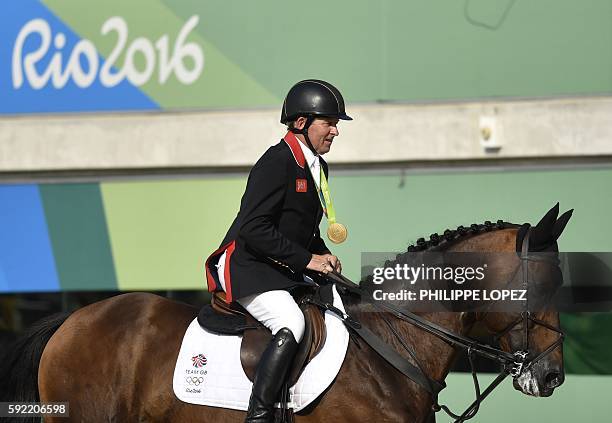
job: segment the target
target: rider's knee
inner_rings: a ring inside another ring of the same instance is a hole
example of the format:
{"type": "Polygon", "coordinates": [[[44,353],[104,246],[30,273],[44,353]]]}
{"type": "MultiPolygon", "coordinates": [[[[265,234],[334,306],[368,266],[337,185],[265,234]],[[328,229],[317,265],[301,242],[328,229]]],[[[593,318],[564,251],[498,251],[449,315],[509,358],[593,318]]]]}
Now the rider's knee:
{"type": "Polygon", "coordinates": [[[293,315],[284,322],[284,326],[289,329],[292,333],[297,343],[301,342],[304,335],[305,329],[305,323],[304,316],[302,312],[293,315]]]}

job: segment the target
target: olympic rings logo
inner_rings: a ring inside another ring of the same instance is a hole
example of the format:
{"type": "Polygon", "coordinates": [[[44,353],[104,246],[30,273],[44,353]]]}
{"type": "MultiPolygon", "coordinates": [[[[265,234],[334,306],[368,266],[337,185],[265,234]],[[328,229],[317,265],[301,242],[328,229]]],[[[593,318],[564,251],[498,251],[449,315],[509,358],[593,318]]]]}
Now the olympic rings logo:
{"type": "Polygon", "coordinates": [[[188,384],[198,386],[202,383],[203,383],[203,377],[202,377],[189,376],[185,379],[188,384]]]}

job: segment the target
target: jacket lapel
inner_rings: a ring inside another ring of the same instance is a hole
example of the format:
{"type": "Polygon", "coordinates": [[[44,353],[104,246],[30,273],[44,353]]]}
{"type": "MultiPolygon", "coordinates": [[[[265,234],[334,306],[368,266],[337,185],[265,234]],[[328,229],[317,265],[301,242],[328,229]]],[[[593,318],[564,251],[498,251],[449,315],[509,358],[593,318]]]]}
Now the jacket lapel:
{"type": "MultiPolygon", "coordinates": [[[[297,171],[297,175],[303,174],[307,180],[308,188],[308,192],[310,193],[311,201],[314,201],[318,205],[317,210],[317,220],[321,218],[323,211],[316,186],[310,168],[310,164],[306,162],[304,154],[299,144],[300,142],[290,130],[283,139],[290,149],[298,167],[297,171]]],[[[320,156],[319,159],[322,167],[324,162],[320,156]]]]}

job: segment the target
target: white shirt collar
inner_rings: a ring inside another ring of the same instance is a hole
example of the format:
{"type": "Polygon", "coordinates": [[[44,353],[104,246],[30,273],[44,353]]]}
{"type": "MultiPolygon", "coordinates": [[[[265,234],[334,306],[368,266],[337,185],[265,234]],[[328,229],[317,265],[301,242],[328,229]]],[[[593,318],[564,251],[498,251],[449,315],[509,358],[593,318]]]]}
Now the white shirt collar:
{"type": "Polygon", "coordinates": [[[305,159],[306,162],[311,169],[314,166],[319,164],[319,156],[314,154],[307,146],[298,139],[298,142],[303,152],[305,159]]]}

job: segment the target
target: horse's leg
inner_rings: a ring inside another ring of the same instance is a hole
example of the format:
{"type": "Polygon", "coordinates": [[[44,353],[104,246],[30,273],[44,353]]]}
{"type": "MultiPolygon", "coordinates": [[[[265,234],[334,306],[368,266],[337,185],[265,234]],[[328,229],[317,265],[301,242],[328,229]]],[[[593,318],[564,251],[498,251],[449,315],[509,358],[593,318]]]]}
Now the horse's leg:
{"type": "MultiPolygon", "coordinates": [[[[127,421],[204,422],[241,422],[245,413],[215,408],[191,405],[180,402],[174,395],[172,388],[173,371],[184,331],[197,312],[194,308],[149,294],[126,294],[91,305],[74,313],[49,341],[41,359],[39,374],[39,386],[41,401],[68,401],[70,405],[70,420],[81,422],[127,421]]],[[[65,422],[65,419],[46,419],[47,422],[65,422]]]]}

